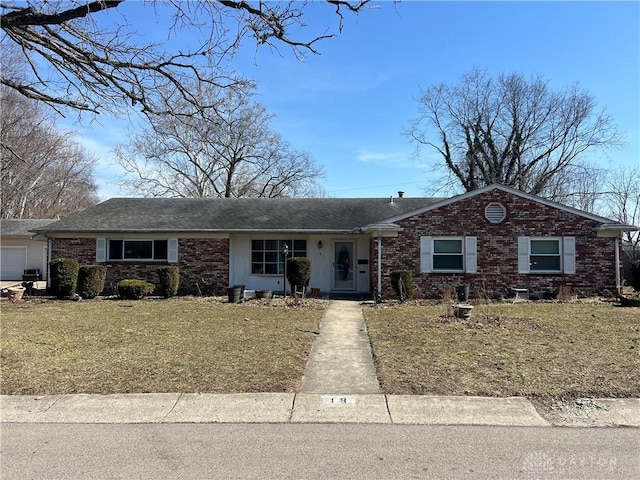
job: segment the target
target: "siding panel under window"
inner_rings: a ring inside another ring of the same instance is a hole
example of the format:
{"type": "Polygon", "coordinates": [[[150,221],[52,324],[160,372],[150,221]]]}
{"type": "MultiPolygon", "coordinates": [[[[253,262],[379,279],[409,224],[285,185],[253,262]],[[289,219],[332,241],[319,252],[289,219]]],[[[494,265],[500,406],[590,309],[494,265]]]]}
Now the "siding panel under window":
{"type": "Polygon", "coordinates": [[[470,237],[465,237],[465,273],[477,273],[477,237],[473,236],[468,236],[470,237]]]}
{"type": "Polygon", "coordinates": [[[576,274],[576,262],[575,241],[575,237],[563,237],[563,272],[566,274],[576,274]]]}
{"type": "Polygon", "coordinates": [[[178,239],[174,238],[170,238],[167,242],[167,261],[170,263],[178,263],[178,239]]]}
{"type": "Polygon", "coordinates": [[[530,268],[529,247],[529,237],[523,237],[518,237],[518,273],[529,273],[530,268]]]}
{"type": "Polygon", "coordinates": [[[101,263],[106,261],[106,238],[97,238],[96,241],[96,261],[97,263],[101,263]]]}
{"type": "Polygon", "coordinates": [[[421,273],[430,273],[432,270],[432,259],[431,252],[432,236],[422,236],[420,239],[420,267],[421,273]]]}

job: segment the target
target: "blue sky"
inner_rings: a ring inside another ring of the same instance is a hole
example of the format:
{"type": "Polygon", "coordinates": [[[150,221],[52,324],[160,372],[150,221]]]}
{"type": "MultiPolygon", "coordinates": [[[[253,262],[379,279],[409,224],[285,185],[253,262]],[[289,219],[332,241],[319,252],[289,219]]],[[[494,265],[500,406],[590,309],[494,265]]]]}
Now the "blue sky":
{"type": "MultiPolygon", "coordinates": [[[[248,45],[233,63],[239,72],[258,82],[258,100],[276,115],[272,125],[295,149],[308,151],[327,174],[321,182],[328,195],[336,197],[387,197],[402,189],[409,196],[423,196],[436,178],[433,166],[439,158],[427,151],[418,159],[413,155],[415,146],[401,133],[418,113],[417,99],[421,90],[435,84],[457,82],[463,74],[477,67],[488,71],[491,75],[518,72],[526,76],[541,74],[557,89],[576,82],[595,97],[599,105],[606,108],[626,137],[627,145],[605,157],[596,152],[588,158],[606,167],[621,164],[631,166],[640,164],[640,2],[424,2],[410,1],[397,4],[379,0],[374,8],[355,16],[345,15],[343,33],[319,44],[320,55],[308,55],[302,63],[283,47],[280,55],[248,45]]],[[[105,119],[99,124],[76,128],[83,135],[83,143],[101,159],[96,177],[102,198],[119,195],[108,182],[118,169],[110,163],[109,149],[122,138],[123,124],[105,119]]],[[[305,20],[314,29],[337,23],[330,9],[312,5],[305,20]]],[[[142,8],[142,4],[125,2],[122,6],[132,10],[142,8]]]]}

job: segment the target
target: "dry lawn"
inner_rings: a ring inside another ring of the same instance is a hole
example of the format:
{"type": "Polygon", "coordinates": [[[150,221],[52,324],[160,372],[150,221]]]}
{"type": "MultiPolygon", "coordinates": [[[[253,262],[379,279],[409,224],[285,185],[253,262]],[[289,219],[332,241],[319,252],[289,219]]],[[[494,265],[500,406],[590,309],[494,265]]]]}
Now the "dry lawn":
{"type": "Polygon", "coordinates": [[[305,306],[286,306],[275,301],[253,301],[242,304],[229,304],[210,299],[147,299],[139,301],[95,300],[76,302],[48,300],[36,300],[12,304],[3,300],[1,307],[1,340],[2,394],[107,393],[180,392],[291,392],[298,391],[308,355],[318,329],[325,302],[307,300],[305,306]]]}
{"type": "Polygon", "coordinates": [[[397,394],[469,395],[492,396],[525,396],[535,398],[613,397],[640,397],[640,308],[621,308],[605,303],[518,303],[476,306],[471,319],[464,321],[453,317],[451,307],[442,305],[400,305],[385,307],[366,307],[364,311],[382,388],[385,393],[397,394]]]}

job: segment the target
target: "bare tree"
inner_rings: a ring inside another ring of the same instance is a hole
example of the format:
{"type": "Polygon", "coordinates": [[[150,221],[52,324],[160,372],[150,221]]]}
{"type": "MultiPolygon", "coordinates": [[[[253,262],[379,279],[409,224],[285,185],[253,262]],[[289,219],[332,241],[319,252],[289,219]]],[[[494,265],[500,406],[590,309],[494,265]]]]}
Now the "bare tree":
{"type": "MultiPolygon", "coordinates": [[[[129,142],[114,149],[118,163],[127,172],[120,186],[145,196],[197,197],[270,197],[316,195],[321,191],[316,182],[322,175],[322,171],[305,152],[297,152],[270,127],[272,117],[263,106],[254,101],[253,85],[245,83],[242,88],[206,88],[198,91],[197,86],[192,87],[193,94],[199,103],[214,107],[189,116],[175,115],[149,115],[150,127],[130,136],[129,142]]],[[[184,98],[171,92],[165,92],[164,104],[158,110],[182,111],[184,98]]]]}
{"type": "Polygon", "coordinates": [[[580,162],[572,162],[550,179],[545,191],[546,196],[558,202],[574,207],[583,211],[597,214],[602,213],[605,183],[610,171],[591,162],[582,161],[580,162]]]}
{"type": "MultiPolygon", "coordinates": [[[[30,68],[30,75],[21,78],[2,71],[1,83],[29,98],[44,102],[62,112],[65,108],[93,112],[121,112],[135,106],[145,113],[162,113],[157,110],[156,93],[160,87],[172,87],[194,110],[202,107],[186,86],[196,81],[218,86],[234,85],[236,80],[224,72],[224,62],[235,54],[242,40],[248,36],[253,37],[257,46],[265,45],[277,50],[281,46],[291,47],[297,56],[316,52],[316,43],[333,36],[342,29],[343,13],[359,13],[369,1],[324,0],[325,5],[335,11],[337,26],[333,33],[327,28],[324,33],[303,38],[308,30],[305,20],[306,2],[249,2],[242,0],[220,0],[189,2],[177,0],[161,1],[149,0],[145,2],[150,15],[172,15],[172,21],[166,40],[160,44],[139,44],[138,28],[120,7],[124,0],[28,0],[13,3],[0,3],[2,14],[0,23],[6,42],[14,42],[20,49],[30,68]],[[193,44],[173,52],[167,50],[170,40],[186,32],[198,32],[193,44]]],[[[147,24],[148,16],[137,19],[147,24]]]]}
{"type": "MultiPolygon", "coordinates": [[[[631,225],[640,226],[640,167],[632,168],[621,168],[610,175],[606,183],[606,191],[604,195],[609,217],[627,225],[631,225]]],[[[625,265],[629,265],[634,261],[640,258],[640,232],[634,231],[627,231],[622,234],[623,245],[625,254],[625,265]]]]}
{"type": "Polygon", "coordinates": [[[0,106],[2,113],[0,117],[0,167],[2,188],[0,192],[1,218],[51,218],[60,217],[95,204],[97,200],[96,192],[97,188],[92,178],[93,161],[74,140],[71,133],[61,133],[57,127],[51,111],[45,112],[38,102],[28,99],[5,87],[0,87],[0,106]]]}
{"type": "Polygon", "coordinates": [[[495,80],[480,70],[474,70],[455,85],[442,84],[425,90],[419,99],[420,116],[411,123],[406,133],[417,145],[419,151],[422,146],[433,147],[443,159],[448,173],[447,186],[459,184],[468,192],[489,184],[498,183],[514,187],[526,192],[553,198],[558,189],[560,176],[579,167],[583,154],[594,149],[618,146],[620,141],[616,127],[604,110],[597,110],[595,99],[576,85],[559,91],[552,90],[545,79],[539,76],[528,79],[519,74],[501,75],[495,80]]]}

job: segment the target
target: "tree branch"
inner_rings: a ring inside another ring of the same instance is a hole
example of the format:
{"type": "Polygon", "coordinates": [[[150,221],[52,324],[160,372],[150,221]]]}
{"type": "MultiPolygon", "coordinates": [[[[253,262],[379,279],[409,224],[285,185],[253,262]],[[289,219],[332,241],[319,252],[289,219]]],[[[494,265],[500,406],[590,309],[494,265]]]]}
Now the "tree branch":
{"type": "MultiPolygon", "coordinates": [[[[36,11],[32,6],[3,15],[0,19],[1,28],[6,29],[29,26],[59,25],[70,21],[76,19],[85,17],[93,13],[116,7],[125,0],[98,0],[79,7],[53,14],[46,14],[36,11]]],[[[9,8],[3,5],[2,8],[9,8]]]]}

